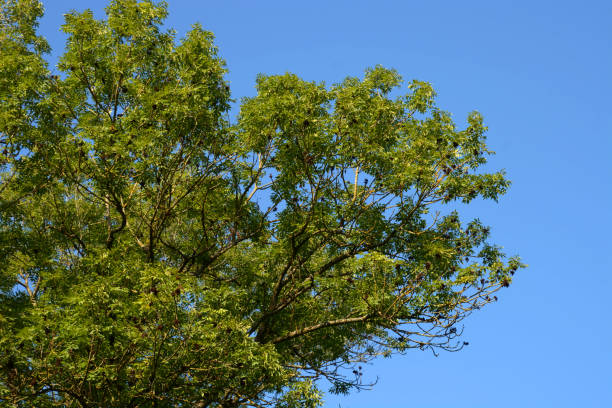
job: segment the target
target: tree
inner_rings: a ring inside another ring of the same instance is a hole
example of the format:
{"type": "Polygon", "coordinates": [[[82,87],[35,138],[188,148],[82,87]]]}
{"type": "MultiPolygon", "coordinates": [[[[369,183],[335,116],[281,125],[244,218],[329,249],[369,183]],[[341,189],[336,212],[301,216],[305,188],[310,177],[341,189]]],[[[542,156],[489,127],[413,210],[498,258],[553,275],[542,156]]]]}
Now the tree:
{"type": "Polygon", "coordinates": [[[466,130],[457,129],[449,114],[435,106],[435,91],[427,82],[411,81],[406,96],[392,97],[403,81],[395,71],[379,67],[367,70],[363,79],[350,78],[331,87],[304,81],[292,74],[257,77],[257,96],[243,100],[237,120],[229,121],[230,94],[223,63],[209,33],[196,24],[181,42],[160,27],[166,14],[165,4],[152,1],[111,0],[104,20],[96,20],[90,11],[67,13],[63,30],[69,37],[55,75],[45,59],[50,47],[35,31],[43,6],[36,0],[1,0],[0,115],[0,401],[7,406],[68,407],[230,407],[244,406],[315,407],[321,399],[316,380],[327,379],[338,394],[364,387],[362,364],[378,356],[414,349],[460,350],[461,319],[497,298],[492,294],[511,283],[513,273],[522,266],[518,258],[506,258],[497,246],[488,243],[489,229],[478,220],[462,223],[452,204],[482,198],[496,200],[510,185],[502,172],[484,173],[477,170],[486,162],[485,127],[479,113],[471,113],[466,130]]]}

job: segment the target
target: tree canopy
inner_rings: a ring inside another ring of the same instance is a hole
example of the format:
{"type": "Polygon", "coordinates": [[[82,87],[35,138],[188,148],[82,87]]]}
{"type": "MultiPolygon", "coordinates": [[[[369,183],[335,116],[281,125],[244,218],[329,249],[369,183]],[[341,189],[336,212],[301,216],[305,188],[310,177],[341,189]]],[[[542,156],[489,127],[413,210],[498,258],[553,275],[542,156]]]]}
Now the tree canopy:
{"type": "Polygon", "coordinates": [[[413,80],[402,94],[402,79],[396,71],[378,66],[331,86],[303,80],[292,74],[257,77],[257,96],[243,99],[237,119],[230,119],[230,95],[225,66],[209,32],[195,24],[182,40],[161,27],[168,10],[162,1],[111,0],[101,21],[88,10],[65,15],[66,48],[55,69],[48,65],[49,44],[35,30],[44,10],[38,0],[0,0],[0,402],[15,407],[314,407],[321,403],[320,380],[327,379],[332,392],[343,393],[369,385],[361,365],[376,357],[415,349],[458,350],[467,344],[460,339],[462,318],[496,299],[495,292],[511,283],[513,273],[523,266],[517,257],[509,258],[487,240],[490,230],[477,219],[462,222],[456,205],[480,198],[495,200],[510,186],[503,172],[480,171],[491,152],[485,144],[486,128],[479,113],[470,113],[466,129],[458,129],[448,113],[436,107],[434,91],[429,83],[413,80]]]}

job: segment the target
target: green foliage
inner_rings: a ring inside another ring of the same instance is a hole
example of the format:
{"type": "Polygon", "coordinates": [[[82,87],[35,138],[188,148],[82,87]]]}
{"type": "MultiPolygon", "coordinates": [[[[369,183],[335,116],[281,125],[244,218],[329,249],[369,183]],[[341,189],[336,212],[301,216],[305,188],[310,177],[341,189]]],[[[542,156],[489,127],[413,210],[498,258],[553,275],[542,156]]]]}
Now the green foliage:
{"type": "Polygon", "coordinates": [[[500,248],[488,242],[489,229],[478,220],[463,223],[452,204],[482,198],[496,200],[510,186],[503,173],[478,173],[490,153],[485,144],[485,127],[479,113],[470,114],[467,128],[458,131],[449,114],[435,107],[435,90],[426,82],[412,81],[405,96],[391,98],[403,81],[397,72],[380,67],[367,70],[363,79],[351,78],[330,87],[305,81],[292,74],[257,77],[257,96],[243,100],[237,122],[227,121],[230,98],[224,65],[209,33],[197,25],[180,41],[161,27],[167,11],[164,2],[113,0],[106,9],[106,20],[96,20],[90,11],[69,13],[62,28],[69,37],[55,75],[44,59],[50,47],[35,31],[43,6],[36,0],[0,0],[0,184],[0,400],[5,406],[68,407],[316,407],[322,402],[314,381],[326,378],[338,394],[368,386],[361,365],[373,358],[411,349],[461,350],[459,321],[495,298],[492,293],[510,284],[514,272],[523,266],[518,258],[506,259],[500,248]]]}

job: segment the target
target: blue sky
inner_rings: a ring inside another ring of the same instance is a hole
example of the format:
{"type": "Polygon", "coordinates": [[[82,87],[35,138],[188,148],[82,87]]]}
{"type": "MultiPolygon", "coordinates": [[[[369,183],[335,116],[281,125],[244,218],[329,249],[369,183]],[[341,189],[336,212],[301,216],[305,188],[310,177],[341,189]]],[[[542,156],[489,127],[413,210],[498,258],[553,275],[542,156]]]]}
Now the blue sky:
{"type": "MultiPolygon", "coordinates": [[[[453,113],[458,124],[463,124],[468,111],[480,110],[489,128],[489,146],[498,153],[491,160],[491,168],[505,168],[514,185],[498,204],[481,201],[461,210],[465,217],[477,217],[492,227],[492,241],[502,245],[509,254],[520,254],[529,267],[516,276],[512,286],[500,293],[500,300],[465,320],[464,340],[471,345],[459,353],[443,353],[438,357],[418,350],[364,367],[366,378],[379,378],[376,388],[346,397],[327,395],[325,407],[359,408],[364,407],[608,407],[612,406],[612,270],[610,230],[612,226],[612,23],[612,2],[602,1],[374,1],[221,1],[169,0],[169,24],[181,35],[196,21],[215,34],[221,55],[226,59],[234,99],[254,94],[255,74],[293,72],[306,79],[334,83],[349,75],[360,76],[365,68],[378,64],[395,69],[407,80],[415,78],[431,82],[439,94],[438,106],[453,113]]],[[[63,49],[63,37],[58,30],[64,12],[89,6],[100,16],[106,1],[47,0],[41,31],[54,47],[54,57],[63,49]]]]}

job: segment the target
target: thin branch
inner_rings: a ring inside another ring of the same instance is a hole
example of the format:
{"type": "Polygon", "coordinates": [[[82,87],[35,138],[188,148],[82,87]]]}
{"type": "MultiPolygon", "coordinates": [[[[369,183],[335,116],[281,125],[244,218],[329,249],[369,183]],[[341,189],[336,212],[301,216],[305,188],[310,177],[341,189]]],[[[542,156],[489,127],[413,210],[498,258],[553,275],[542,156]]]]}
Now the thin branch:
{"type": "Polygon", "coordinates": [[[359,317],[339,319],[320,323],[315,325],[296,330],[293,331],[285,335],[278,337],[272,341],[273,344],[277,344],[306,334],[323,328],[334,326],[342,325],[364,321],[371,317],[370,315],[364,315],[359,317]]]}

